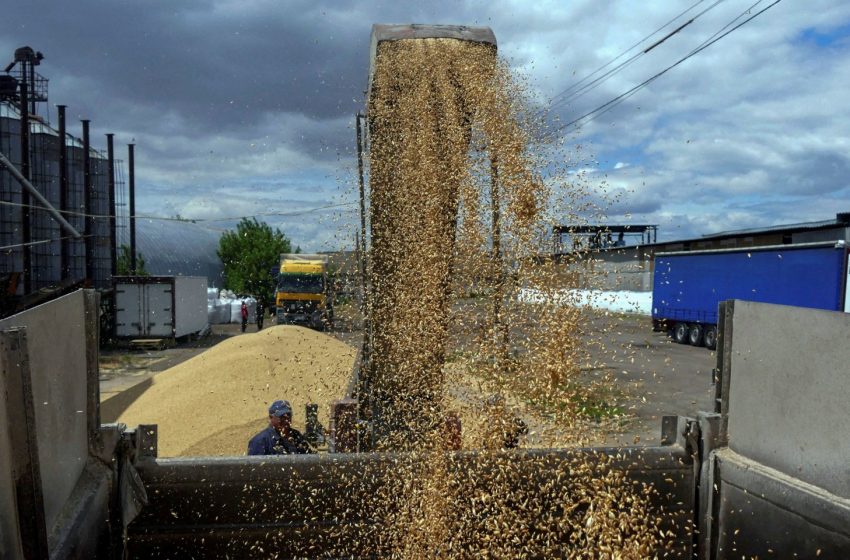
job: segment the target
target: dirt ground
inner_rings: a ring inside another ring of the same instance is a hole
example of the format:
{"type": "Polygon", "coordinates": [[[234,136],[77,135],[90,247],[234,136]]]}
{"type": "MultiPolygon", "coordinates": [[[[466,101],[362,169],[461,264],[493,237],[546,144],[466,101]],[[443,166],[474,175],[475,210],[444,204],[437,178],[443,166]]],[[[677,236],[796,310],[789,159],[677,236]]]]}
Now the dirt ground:
{"type": "MultiPolygon", "coordinates": [[[[666,415],[693,415],[700,410],[713,410],[712,369],[715,363],[715,354],[707,349],[675,344],[663,333],[652,332],[650,318],[640,316],[594,312],[585,335],[590,343],[592,374],[610,373],[615,380],[618,407],[624,411],[614,420],[587,420],[595,434],[593,444],[658,444],[660,437],[661,416],[666,415]]],[[[172,347],[152,350],[105,349],[101,351],[101,401],[126,391],[141,392],[156,374],[201,353],[224,340],[241,334],[239,324],[212,325],[211,334],[198,340],[180,343],[172,347]]],[[[335,328],[329,334],[354,347],[359,347],[362,335],[355,312],[343,309],[338,311],[335,328]]],[[[450,397],[467,405],[479,402],[487,396],[473,380],[463,379],[448,390],[450,397]]],[[[525,445],[536,447],[547,447],[556,440],[534,435],[546,431],[536,429],[545,418],[523,417],[532,429],[525,445]]],[[[249,324],[249,332],[256,332],[256,326],[249,324]]]]}

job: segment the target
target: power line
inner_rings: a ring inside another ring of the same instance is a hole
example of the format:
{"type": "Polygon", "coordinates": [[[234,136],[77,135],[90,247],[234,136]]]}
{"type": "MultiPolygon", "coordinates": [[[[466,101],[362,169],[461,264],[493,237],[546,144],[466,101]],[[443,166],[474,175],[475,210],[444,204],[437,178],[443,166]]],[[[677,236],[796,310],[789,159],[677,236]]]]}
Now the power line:
{"type": "Polygon", "coordinates": [[[87,237],[95,237],[90,235],[90,236],[83,235],[79,237],[69,236],[65,236],[61,237],[35,241],[4,246],[0,246],[0,251],[12,249],[38,245],[51,243],[68,239],[77,240],[81,240],[87,237]]]}
{"type": "Polygon", "coordinates": [[[697,6],[705,0],[698,0],[698,1],[651,33],[640,40],[622,52],[616,57],[598,68],[571,86],[559,93],[553,96],[551,105],[555,105],[555,100],[560,97],[569,93],[596,74],[609,66],[624,56],[638,46],[650,38],[697,6]]]}
{"type": "Polygon", "coordinates": [[[680,32],[724,0],[716,0],[713,4],[684,23],[648,47],[635,54],[622,63],[585,85],[581,85],[599,72],[612,64],[640,45],[648,40],[692,10],[705,0],[700,0],[624,51],[619,55],[578,82],[557,95],[553,99],[564,96],[561,100],[551,102],[548,110],[550,111],[582,96],[599,86],[603,82],[632,64],[641,57],[662,44],[670,38],[680,32]]]}
{"type": "MultiPolygon", "coordinates": [[[[235,221],[250,217],[258,217],[277,216],[281,217],[296,216],[312,213],[324,210],[357,205],[357,202],[347,202],[285,212],[269,212],[259,213],[243,216],[219,218],[201,218],[193,219],[178,217],[168,217],[149,215],[144,215],[126,216],[137,219],[144,219],[162,221],[189,222],[195,223],[202,222],[207,223],[225,221],[235,221]]],[[[109,219],[113,217],[111,214],[89,214],[81,212],[66,210],[59,210],[58,212],[65,215],[97,219],[109,219]]],[[[32,204],[26,205],[8,201],[0,201],[0,205],[47,211],[47,207],[32,204]]],[[[125,216],[116,216],[117,217],[125,218],[125,216]]],[[[351,209],[352,212],[357,209],[351,209]]]]}
{"type": "Polygon", "coordinates": [[[638,91],[690,58],[694,56],[749,22],[780,2],[782,0],[777,0],[730,29],[721,33],[722,29],[726,29],[733,23],[751,11],[753,7],[759,4],[763,0],[759,0],[738,16],[698,47],[677,61],[643,82],[594,109],[571,121],[557,128],[557,133],[584,120],[588,122],[609,111],[633,95],[638,91]]]}

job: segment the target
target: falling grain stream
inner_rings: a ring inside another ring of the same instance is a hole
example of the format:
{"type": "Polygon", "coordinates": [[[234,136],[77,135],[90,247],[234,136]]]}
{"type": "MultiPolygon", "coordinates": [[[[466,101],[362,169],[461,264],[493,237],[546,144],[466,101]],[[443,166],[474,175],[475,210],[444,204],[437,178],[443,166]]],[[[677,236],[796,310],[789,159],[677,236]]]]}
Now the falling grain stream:
{"type": "MultiPolygon", "coordinates": [[[[687,554],[691,465],[683,460],[683,449],[587,449],[587,409],[603,407],[598,396],[611,392],[611,378],[585,367],[581,313],[556,297],[575,278],[539,257],[552,211],[574,213],[572,187],[540,179],[550,150],[540,149],[541,137],[529,115],[525,90],[497,57],[494,44],[445,38],[378,41],[368,103],[371,245],[368,258],[370,343],[369,361],[360,374],[358,394],[375,453],[303,456],[155,460],[140,463],[140,472],[152,501],[130,529],[130,544],[135,558],[218,555],[279,558],[334,557],[423,559],[442,558],[565,558],[634,559],[687,554]],[[529,287],[542,295],[538,303],[521,303],[516,293],[529,287]],[[462,422],[462,437],[445,427],[462,422]],[[524,440],[519,418],[528,423],[529,435],[524,440]]],[[[304,361],[272,373],[299,380],[304,361]]],[[[189,453],[211,443],[198,437],[182,445],[189,453]]],[[[281,383],[274,379],[273,387],[258,386],[268,399],[281,383]]],[[[329,380],[315,381],[328,397],[329,380]]],[[[243,446],[248,424],[237,437],[243,446]]]]}
{"type": "Polygon", "coordinates": [[[367,392],[376,449],[412,451],[420,460],[397,462],[394,475],[366,506],[383,515],[387,529],[375,538],[398,558],[518,558],[523,557],[644,558],[662,545],[658,527],[662,513],[649,509],[652,486],[632,482],[604,456],[558,461],[535,467],[501,452],[512,411],[501,395],[522,393],[557,403],[560,424],[571,428],[572,446],[583,440],[572,419],[585,389],[578,381],[578,313],[564,305],[540,305],[531,310],[510,304],[511,291],[523,284],[546,290],[559,288],[553,267],[532,260],[550,193],[535,172],[536,160],[530,153],[531,135],[521,115],[522,99],[492,44],[430,38],[379,42],[369,104],[372,248],[370,253],[372,350],[367,392]],[[459,403],[448,397],[447,387],[456,385],[458,372],[481,379],[498,396],[489,407],[459,403]],[[465,419],[464,446],[481,450],[476,460],[459,465],[447,449],[445,419],[455,413],[465,419]],[[456,300],[472,291],[481,293],[489,311],[484,319],[456,312],[456,300]],[[457,348],[456,333],[466,333],[465,361],[460,367],[447,364],[447,354],[457,348]],[[562,482],[538,487],[525,478],[536,468],[561,470],[548,478],[562,482]],[[528,336],[511,339],[512,324],[526,322],[528,336]]]}

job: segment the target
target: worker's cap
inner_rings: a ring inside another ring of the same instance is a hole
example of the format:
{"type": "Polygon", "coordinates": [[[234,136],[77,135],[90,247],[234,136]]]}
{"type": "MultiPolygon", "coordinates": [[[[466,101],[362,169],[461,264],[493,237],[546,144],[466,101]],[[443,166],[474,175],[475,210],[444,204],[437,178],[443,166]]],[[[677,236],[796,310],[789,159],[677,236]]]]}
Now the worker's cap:
{"type": "Polygon", "coordinates": [[[505,403],[504,397],[498,394],[494,394],[489,396],[486,401],[486,405],[492,407],[503,406],[505,403]]]}
{"type": "Polygon", "coordinates": [[[292,410],[291,406],[289,402],[285,400],[278,400],[273,402],[269,408],[269,415],[279,417],[286,415],[292,415],[292,410]]]}

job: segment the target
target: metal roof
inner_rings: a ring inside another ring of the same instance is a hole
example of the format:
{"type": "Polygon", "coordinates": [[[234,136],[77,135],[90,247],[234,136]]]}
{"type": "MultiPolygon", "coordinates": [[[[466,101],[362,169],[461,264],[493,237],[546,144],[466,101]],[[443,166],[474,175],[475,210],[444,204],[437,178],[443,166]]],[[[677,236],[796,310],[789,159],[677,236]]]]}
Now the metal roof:
{"type": "Polygon", "coordinates": [[[217,255],[221,233],[191,222],[144,219],[138,218],[136,222],[137,242],[137,251],[144,258],[146,271],[153,275],[206,276],[210,286],[223,287],[223,266],[217,255]]]}
{"type": "MultiPolygon", "coordinates": [[[[30,121],[30,129],[32,133],[38,134],[40,133],[55,136],[59,136],[59,131],[41,120],[34,119],[30,121]]],[[[4,102],[0,104],[0,117],[15,120],[21,119],[20,111],[11,104],[4,102]]],[[[82,139],[74,136],[66,131],[65,145],[70,147],[83,148],[83,143],[82,139]]],[[[90,146],[91,156],[100,158],[101,154],[93,147],[90,146]]]]}
{"type": "Polygon", "coordinates": [[[699,240],[725,237],[747,235],[752,235],[764,233],[771,233],[781,231],[788,231],[811,230],[826,229],[836,227],[845,227],[850,226],[850,220],[838,218],[837,216],[836,219],[771,226],[756,228],[750,228],[738,230],[733,230],[703,235],[699,240]]]}
{"type": "Polygon", "coordinates": [[[680,244],[734,237],[749,236],[768,233],[812,231],[842,227],[850,228],[850,213],[838,213],[835,219],[769,226],[736,230],[731,230],[703,235],[699,237],[667,240],[647,243],[614,247],[601,247],[593,250],[600,252],[615,251],[629,249],[636,249],[640,247],[662,247],[667,245],[680,244]]]}

